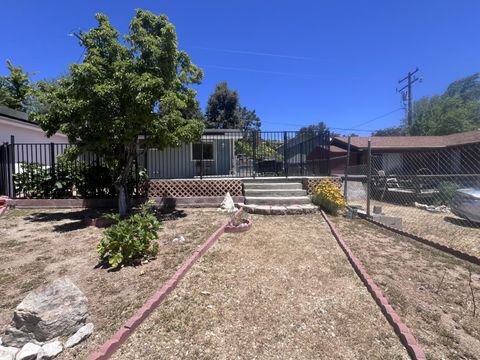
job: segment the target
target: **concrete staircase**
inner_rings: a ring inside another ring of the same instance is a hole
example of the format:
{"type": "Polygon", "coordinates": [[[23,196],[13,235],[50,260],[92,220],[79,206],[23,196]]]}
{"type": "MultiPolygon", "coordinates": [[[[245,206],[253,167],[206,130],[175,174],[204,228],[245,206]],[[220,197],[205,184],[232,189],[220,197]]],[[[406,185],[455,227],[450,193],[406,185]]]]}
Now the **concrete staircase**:
{"type": "Polygon", "coordinates": [[[245,203],[243,206],[246,211],[250,213],[269,215],[302,214],[315,212],[318,208],[312,204],[310,198],[303,189],[301,182],[289,181],[282,179],[276,180],[252,180],[244,181],[244,187],[245,203]]]}

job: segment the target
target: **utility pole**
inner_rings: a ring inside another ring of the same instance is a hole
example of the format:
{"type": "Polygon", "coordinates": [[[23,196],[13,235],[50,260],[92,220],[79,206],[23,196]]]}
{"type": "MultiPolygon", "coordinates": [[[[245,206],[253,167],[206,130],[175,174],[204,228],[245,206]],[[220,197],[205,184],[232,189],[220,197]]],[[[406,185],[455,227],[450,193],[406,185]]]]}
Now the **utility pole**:
{"type": "Polygon", "coordinates": [[[404,101],[407,100],[407,125],[410,126],[414,123],[413,107],[413,103],[412,86],[415,82],[422,80],[414,75],[419,71],[418,66],[413,72],[408,72],[408,75],[402,79],[397,82],[400,84],[407,80],[407,84],[401,88],[396,91],[400,92],[404,101]]]}

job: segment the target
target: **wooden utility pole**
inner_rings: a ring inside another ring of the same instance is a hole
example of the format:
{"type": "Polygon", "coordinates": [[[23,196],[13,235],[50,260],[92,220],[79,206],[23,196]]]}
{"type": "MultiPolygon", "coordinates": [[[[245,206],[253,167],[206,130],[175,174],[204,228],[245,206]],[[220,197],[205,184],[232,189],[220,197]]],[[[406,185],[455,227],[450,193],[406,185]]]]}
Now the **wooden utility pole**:
{"type": "Polygon", "coordinates": [[[407,105],[407,125],[410,126],[414,123],[413,105],[413,101],[412,88],[413,83],[418,82],[416,81],[421,81],[421,78],[416,77],[415,75],[419,70],[418,66],[413,72],[408,72],[408,75],[402,79],[397,82],[400,84],[405,81],[407,81],[407,84],[401,88],[396,90],[401,93],[402,93],[404,101],[406,95],[407,105]],[[406,94],[405,92],[406,89],[406,94]]]}

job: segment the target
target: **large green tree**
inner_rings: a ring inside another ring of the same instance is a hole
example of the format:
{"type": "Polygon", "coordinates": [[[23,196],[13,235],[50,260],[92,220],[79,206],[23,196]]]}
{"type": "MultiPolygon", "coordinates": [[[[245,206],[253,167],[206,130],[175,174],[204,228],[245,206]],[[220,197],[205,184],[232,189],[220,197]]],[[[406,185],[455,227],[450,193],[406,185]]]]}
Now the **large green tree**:
{"type": "Polygon", "coordinates": [[[31,88],[31,86],[28,73],[24,72],[21,66],[15,67],[10,60],[7,60],[7,67],[9,71],[9,75],[4,76],[0,76],[0,104],[15,110],[26,111],[28,107],[28,99],[31,88]]]}
{"type": "Polygon", "coordinates": [[[237,91],[229,89],[226,80],[217,84],[214,91],[209,97],[206,109],[205,120],[206,125],[208,128],[229,129],[240,129],[239,97],[237,91]]]}
{"type": "Polygon", "coordinates": [[[54,82],[43,82],[38,85],[37,91],[41,106],[33,115],[50,136],[59,130],[67,135],[71,143],[77,145],[79,151],[95,153],[103,157],[115,172],[116,179],[114,184],[118,194],[119,213],[124,215],[128,210],[127,179],[138,151],[139,136],[146,135],[142,148],[150,146],[160,149],[198,140],[201,136],[204,124],[194,119],[198,105],[195,98],[196,92],[188,85],[200,83],[204,73],[191,62],[187,53],[178,50],[175,28],[165,15],[158,15],[138,9],[129,26],[129,33],[122,38],[104,14],[96,14],[97,26],[81,36],[80,45],[86,49],[83,63],[70,65],[69,74],[54,82]]]}

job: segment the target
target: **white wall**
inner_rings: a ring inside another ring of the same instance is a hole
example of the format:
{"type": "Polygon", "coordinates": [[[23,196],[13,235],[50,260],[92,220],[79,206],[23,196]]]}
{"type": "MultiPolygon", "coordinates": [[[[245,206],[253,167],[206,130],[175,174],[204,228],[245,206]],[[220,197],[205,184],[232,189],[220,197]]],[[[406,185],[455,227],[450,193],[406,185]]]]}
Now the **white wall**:
{"type": "Polygon", "coordinates": [[[62,134],[56,134],[49,138],[45,135],[44,131],[37,126],[23,122],[5,118],[0,116],[0,143],[6,142],[10,143],[10,138],[13,134],[15,138],[15,143],[68,143],[68,140],[66,136],[62,134]]]}

